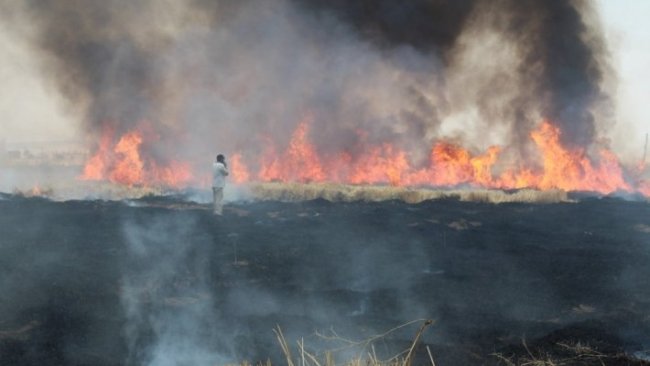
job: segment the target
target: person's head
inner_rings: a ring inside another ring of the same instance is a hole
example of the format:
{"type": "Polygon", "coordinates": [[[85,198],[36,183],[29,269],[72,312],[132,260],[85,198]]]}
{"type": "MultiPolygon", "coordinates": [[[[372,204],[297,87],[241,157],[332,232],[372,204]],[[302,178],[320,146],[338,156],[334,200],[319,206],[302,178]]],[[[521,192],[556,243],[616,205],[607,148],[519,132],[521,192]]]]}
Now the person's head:
{"type": "Polygon", "coordinates": [[[224,155],[220,154],[219,153],[216,157],[216,161],[219,162],[223,163],[225,162],[225,158],[224,155]]]}

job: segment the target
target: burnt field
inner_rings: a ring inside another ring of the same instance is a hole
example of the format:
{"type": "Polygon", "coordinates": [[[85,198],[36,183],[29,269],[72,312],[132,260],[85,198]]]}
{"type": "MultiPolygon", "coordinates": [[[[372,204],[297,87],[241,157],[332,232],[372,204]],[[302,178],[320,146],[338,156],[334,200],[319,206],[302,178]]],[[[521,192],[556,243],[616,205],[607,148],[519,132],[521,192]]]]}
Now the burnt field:
{"type": "Polygon", "coordinates": [[[215,219],[206,206],[177,197],[149,197],[137,200],[56,202],[45,199],[0,195],[0,365],[191,365],[267,361],[283,365],[286,361],[273,331],[279,325],[291,348],[301,339],[312,354],[332,349],[339,363],[374,352],[382,360],[408,349],[423,319],[435,321],[423,332],[414,360],[418,365],[429,362],[425,346],[429,347],[437,365],[488,365],[553,360],[559,364],[644,365],[650,343],[650,204],[617,199],[585,197],[574,203],[531,204],[527,203],[490,204],[446,199],[410,204],[397,201],[336,203],[323,200],[290,203],[271,201],[227,204],[224,217],[215,219]],[[380,337],[373,337],[410,321],[414,322],[380,337]],[[352,345],[345,340],[368,341],[352,345]]]}

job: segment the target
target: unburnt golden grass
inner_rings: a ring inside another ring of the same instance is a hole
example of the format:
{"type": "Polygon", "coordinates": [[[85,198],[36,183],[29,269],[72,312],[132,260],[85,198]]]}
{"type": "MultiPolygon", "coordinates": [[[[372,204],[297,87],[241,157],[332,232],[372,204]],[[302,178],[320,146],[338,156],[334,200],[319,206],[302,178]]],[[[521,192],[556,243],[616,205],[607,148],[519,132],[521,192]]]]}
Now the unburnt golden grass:
{"type": "Polygon", "coordinates": [[[545,203],[570,202],[567,192],[559,190],[552,190],[542,191],[530,189],[524,189],[511,192],[496,190],[478,189],[474,190],[454,189],[449,190],[439,189],[362,185],[353,185],[326,183],[254,183],[249,185],[250,193],[255,200],[300,201],[318,199],[323,199],[334,202],[345,202],[360,201],[375,202],[391,200],[397,200],[412,204],[430,200],[453,198],[462,201],[484,202],[497,204],[513,202],[532,203],[545,203]]]}

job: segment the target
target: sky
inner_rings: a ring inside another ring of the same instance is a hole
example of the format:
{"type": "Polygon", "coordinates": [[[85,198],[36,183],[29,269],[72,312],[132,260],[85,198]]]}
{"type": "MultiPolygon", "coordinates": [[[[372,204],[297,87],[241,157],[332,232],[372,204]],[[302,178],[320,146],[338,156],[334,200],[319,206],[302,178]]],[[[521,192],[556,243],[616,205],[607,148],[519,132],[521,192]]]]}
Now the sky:
{"type": "Polygon", "coordinates": [[[599,7],[608,43],[611,48],[613,65],[618,75],[618,89],[615,95],[616,105],[617,124],[612,133],[613,149],[621,154],[642,157],[645,133],[650,133],[650,109],[648,105],[650,96],[650,24],[647,20],[650,10],[650,0],[598,0],[599,7]]]}
{"type": "MultiPolygon", "coordinates": [[[[650,94],[650,25],[647,21],[647,16],[650,12],[650,0],[596,0],[606,37],[611,51],[612,63],[617,76],[617,89],[614,93],[617,123],[608,134],[612,149],[623,158],[634,160],[641,157],[646,133],[650,132],[650,108],[647,107],[650,94]]],[[[57,93],[54,86],[47,82],[38,66],[36,51],[30,47],[27,42],[21,41],[0,24],[0,139],[9,143],[81,140],[79,118],[57,93]]]]}
{"type": "Polygon", "coordinates": [[[32,48],[25,42],[19,42],[13,33],[8,32],[5,28],[0,27],[0,140],[4,140],[9,143],[23,143],[56,140],[74,140],[80,138],[77,134],[78,126],[73,122],[75,118],[66,110],[62,99],[58,97],[58,93],[54,85],[45,81],[36,62],[37,58],[32,48]]]}

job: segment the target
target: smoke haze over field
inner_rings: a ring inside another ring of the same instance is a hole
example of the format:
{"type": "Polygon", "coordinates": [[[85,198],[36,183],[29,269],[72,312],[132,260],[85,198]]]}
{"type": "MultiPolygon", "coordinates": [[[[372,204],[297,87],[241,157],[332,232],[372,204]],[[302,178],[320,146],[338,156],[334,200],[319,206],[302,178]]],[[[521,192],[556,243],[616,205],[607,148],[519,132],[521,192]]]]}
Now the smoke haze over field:
{"type": "MultiPolygon", "coordinates": [[[[199,365],[266,361],[276,364],[286,361],[271,329],[281,326],[290,348],[303,339],[308,350],[322,359],[321,350],[333,350],[338,364],[375,351],[382,360],[409,348],[421,320],[386,336],[372,337],[421,317],[436,320],[420,341],[430,346],[437,362],[450,365],[492,364],[494,354],[509,345],[520,345],[523,336],[533,344],[541,337],[557,342],[558,332],[565,332],[568,341],[591,345],[609,339],[629,352],[648,349],[648,294],[644,286],[650,270],[641,264],[648,262],[649,204],[615,199],[588,199],[570,204],[489,204],[449,199],[410,204],[395,201],[331,203],[321,199],[298,203],[262,202],[232,204],[218,222],[205,207],[167,197],[149,197],[138,200],[106,201],[75,200],[60,202],[1,194],[0,291],[11,296],[0,298],[0,362],[12,365],[59,364],[126,365],[199,365]],[[597,327],[588,332],[570,330],[579,325],[597,327]],[[372,343],[349,343],[373,338],[372,343]]],[[[426,350],[419,348],[416,354],[426,358],[426,350]]]]}
{"type": "Polygon", "coordinates": [[[589,147],[612,123],[610,99],[605,89],[610,76],[607,53],[592,4],[585,1],[414,1],[403,4],[389,1],[247,0],[243,1],[135,1],[85,2],[69,0],[54,2],[26,1],[3,5],[4,21],[16,39],[29,43],[45,84],[67,100],[66,111],[80,120],[90,148],[107,128],[121,134],[135,128],[153,131],[143,147],[159,159],[182,158],[200,165],[217,150],[260,155],[262,142],[269,139],[284,147],[298,122],[309,121],[316,146],[321,152],[362,151],[364,146],[388,141],[409,150],[416,162],[425,159],[434,140],[452,139],[479,150],[493,144],[512,146],[515,153],[525,153],[530,129],[543,118],[550,118],[562,128],[564,142],[589,147]]]}
{"type": "MultiPolygon", "coordinates": [[[[94,152],[108,131],[114,140],[135,128],[146,138],[139,148],[156,162],[186,161],[205,173],[216,152],[264,157],[266,142],[283,149],[301,121],[309,124],[308,136],[322,157],[344,151],[353,157],[386,141],[407,152],[417,168],[427,162],[434,142],[445,139],[479,153],[498,143],[509,160],[540,163],[529,134],[546,118],[561,128],[563,143],[588,149],[602,144],[631,145],[629,133],[616,125],[616,74],[596,4],[585,0],[81,0],[19,0],[0,3],[0,192],[45,178],[45,184],[79,176],[77,166],[3,169],[4,141],[79,140],[94,152]]],[[[264,202],[230,205],[226,216],[216,223],[205,205],[164,197],[120,202],[85,200],[58,202],[0,195],[9,213],[0,216],[9,244],[2,246],[0,289],[14,297],[0,304],[0,331],[13,330],[40,320],[32,339],[50,341],[27,346],[54,357],[88,358],[107,354],[136,365],[204,364],[264,359],[261,350],[277,349],[270,329],[281,323],[291,341],[331,326],[345,335],[368,336],[415,318],[437,318],[436,333],[424,341],[456,342],[467,351],[464,335],[493,337],[495,324],[516,324],[504,334],[517,338],[532,326],[554,329],[560,324],[613,313],[612,308],[648,320],[646,292],[635,284],[648,275],[644,263],[647,205],[615,206],[604,200],[589,200],[583,205],[490,205],[442,200],[409,205],[391,200],[377,204],[317,201],[295,204],[264,202]],[[622,298],[640,309],[623,309],[622,298]],[[589,310],[594,302],[604,307],[589,310]]],[[[638,153],[625,145],[626,161],[638,163],[638,153]]],[[[134,191],[160,192],[135,185],[134,191]]]]}

